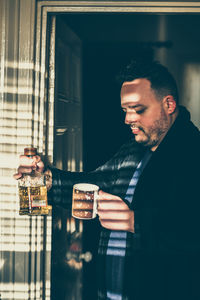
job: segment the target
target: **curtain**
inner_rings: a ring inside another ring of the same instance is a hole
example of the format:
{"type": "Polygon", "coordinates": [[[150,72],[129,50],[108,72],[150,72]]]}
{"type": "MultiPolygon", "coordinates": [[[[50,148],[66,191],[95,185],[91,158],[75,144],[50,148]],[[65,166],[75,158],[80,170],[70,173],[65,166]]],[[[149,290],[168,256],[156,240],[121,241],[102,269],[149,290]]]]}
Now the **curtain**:
{"type": "Polygon", "coordinates": [[[0,206],[0,300],[13,299],[50,299],[50,276],[51,236],[51,216],[45,217],[40,217],[18,216],[19,205],[17,181],[13,180],[13,175],[16,171],[19,155],[23,153],[23,148],[32,145],[45,154],[45,135],[46,123],[45,104],[44,97],[40,97],[39,88],[35,79],[41,74],[40,67],[35,62],[35,29],[36,7],[35,1],[29,0],[0,0],[0,7],[0,116],[0,206]]]}

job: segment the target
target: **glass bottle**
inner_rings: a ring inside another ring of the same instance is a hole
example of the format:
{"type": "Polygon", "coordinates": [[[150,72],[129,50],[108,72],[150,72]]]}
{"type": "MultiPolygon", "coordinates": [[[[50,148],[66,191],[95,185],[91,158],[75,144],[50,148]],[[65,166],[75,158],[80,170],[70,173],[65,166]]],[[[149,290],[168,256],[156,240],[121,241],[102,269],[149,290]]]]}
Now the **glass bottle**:
{"type": "MultiPolygon", "coordinates": [[[[45,181],[45,177],[43,173],[38,172],[34,169],[31,173],[23,174],[23,176],[18,180],[19,192],[20,207],[19,214],[22,215],[36,216],[43,215],[48,215],[47,193],[47,189],[45,181]]],[[[37,152],[36,148],[25,148],[24,151],[24,155],[31,157],[36,156],[37,152]]]]}

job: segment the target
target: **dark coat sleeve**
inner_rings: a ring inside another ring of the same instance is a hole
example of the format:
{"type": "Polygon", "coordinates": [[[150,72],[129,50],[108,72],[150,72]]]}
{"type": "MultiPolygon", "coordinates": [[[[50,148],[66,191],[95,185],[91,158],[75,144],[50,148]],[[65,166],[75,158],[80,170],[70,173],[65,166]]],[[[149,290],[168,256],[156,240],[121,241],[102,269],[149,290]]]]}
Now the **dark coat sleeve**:
{"type": "Polygon", "coordinates": [[[90,172],[69,172],[61,170],[54,168],[50,168],[52,173],[52,187],[48,194],[49,203],[53,205],[57,205],[61,206],[65,208],[71,208],[72,200],[72,189],[74,184],[79,183],[90,183],[98,185],[100,189],[106,192],[120,196],[122,198],[124,198],[130,179],[137,165],[144,153],[144,149],[139,144],[138,146],[133,139],[125,144],[121,146],[118,152],[108,161],[103,165],[99,167],[95,170],[90,172]]]}
{"type": "Polygon", "coordinates": [[[74,172],[66,171],[51,167],[49,167],[52,173],[52,187],[48,193],[48,197],[50,205],[58,205],[67,208],[71,209],[72,199],[72,195],[73,185],[77,183],[89,183],[98,185],[100,189],[109,192],[115,181],[116,176],[119,162],[119,158],[121,154],[122,150],[121,148],[110,160],[103,165],[99,167],[95,170],[90,172],[74,172]]]}

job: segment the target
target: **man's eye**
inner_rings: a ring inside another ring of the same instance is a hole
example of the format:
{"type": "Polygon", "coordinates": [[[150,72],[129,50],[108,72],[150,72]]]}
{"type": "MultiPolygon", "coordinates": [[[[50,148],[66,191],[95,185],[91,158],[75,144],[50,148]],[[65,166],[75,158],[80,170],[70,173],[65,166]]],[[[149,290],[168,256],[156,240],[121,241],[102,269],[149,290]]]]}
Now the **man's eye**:
{"type": "Polygon", "coordinates": [[[147,109],[143,108],[145,109],[137,110],[136,112],[137,114],[141,114],[147,109]]]}

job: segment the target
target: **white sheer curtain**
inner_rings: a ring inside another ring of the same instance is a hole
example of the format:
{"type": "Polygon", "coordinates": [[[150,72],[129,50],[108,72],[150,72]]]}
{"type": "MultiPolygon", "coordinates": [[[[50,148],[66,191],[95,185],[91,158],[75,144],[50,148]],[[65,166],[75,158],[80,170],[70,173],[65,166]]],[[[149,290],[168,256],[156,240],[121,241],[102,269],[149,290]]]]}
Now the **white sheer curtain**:
{"type": "Polygon", "coordinates": [[[50,264],[51,242],[51,217],[37,217],[19,216],[18,211],[18,194],[16,181],[12,178],[13,174],[16,170],[19,155],[23,152],[23,148],[30,145],[37,147],[40,152],[45,151],[43,142],[45,121],[44,106],[43,100],[39,97],[39,93],[35,86],[35,77],[37,72],[34,60],[35,16],[35,1],[29,0],[0,0],[0,103],[1,107],[0,112],[0,171],[0,299],[4,300],[9,299],[50,299],[50,264]]]}

